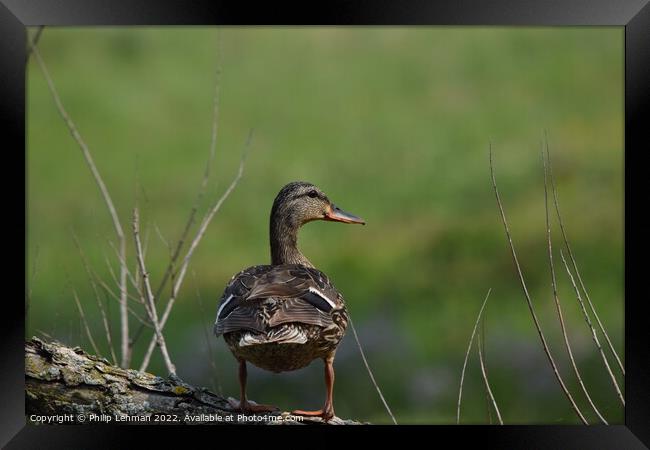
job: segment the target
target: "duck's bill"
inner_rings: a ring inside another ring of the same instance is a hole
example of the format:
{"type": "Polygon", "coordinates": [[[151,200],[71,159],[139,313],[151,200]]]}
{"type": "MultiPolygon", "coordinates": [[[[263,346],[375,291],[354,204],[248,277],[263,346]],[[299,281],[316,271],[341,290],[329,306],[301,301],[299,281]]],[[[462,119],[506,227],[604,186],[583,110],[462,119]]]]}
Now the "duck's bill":
{"type": "Polygon", "coordinates": [[[365,225],[365,221],[361,218],[344,211],[333,204],[326,214],[324,219],[330,221],[336,221],[345,223],[356,224],[361,224],[365,225]]]}

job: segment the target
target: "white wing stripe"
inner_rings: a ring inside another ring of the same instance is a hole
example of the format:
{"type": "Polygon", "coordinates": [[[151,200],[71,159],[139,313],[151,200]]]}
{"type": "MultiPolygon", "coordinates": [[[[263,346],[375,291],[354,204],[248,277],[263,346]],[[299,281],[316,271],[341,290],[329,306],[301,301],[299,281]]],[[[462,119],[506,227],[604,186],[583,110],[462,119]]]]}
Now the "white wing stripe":
{"type": "Polygon", "coordinates": [[[215,324],[217,323],[222,310],[232,299],[234,296],[234,294],[231,294],[224,302],[218,310],[216,319],[215,324]]]}
{"type": "Polygon", "coordinates": [[[330,304],[332,308],[336,308],[336,304],[324,294],[318,290],[312,287],[309,287],[308,290],[313,293],[317,295],[322,298],[330,304]]]}

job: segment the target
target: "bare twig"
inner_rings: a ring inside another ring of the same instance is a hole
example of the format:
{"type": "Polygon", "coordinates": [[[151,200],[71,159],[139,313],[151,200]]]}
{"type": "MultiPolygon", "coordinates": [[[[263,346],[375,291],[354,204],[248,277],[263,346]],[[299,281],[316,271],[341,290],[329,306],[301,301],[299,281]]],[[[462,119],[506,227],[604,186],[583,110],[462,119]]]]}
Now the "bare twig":
{"type": "Polygon", "coordinates": [[[592,334],[592,338],[600,354],[604,365],[609,375],[618,396],[624,407],[625,405],[625,401],[615,377],[614,376],[595,331],[586,309],[578,288],[562,251],[560,251],[560,254],[568,275],[571,281],[586,322],[590,329],[592,334]]]}
{"type": "MultiPolygon", "coordinates": [[[[223,392],[216,364],[216,359],[214,355],[211,342],[212,342],[212,337],[202,319],[202,327],[206,341],[206,345],[208,352],[208,356],[213,374],[212,382],[214,390],[220,392],[218,393],[223,396],[223,392]]],[[[196,280],[196,274],[193,269],[192,274],[195,287],[197,301],[198,301],[201,318],[205,318],[207,315],[203,305],[202,298],[196,280]]]]}
{"type": "Polygon", "coordinates": [[[486,369],[485,364],[483,357],[481,336],[479,334],[477,346],[478,348],[479,360],[486,391],[491,401],[498,418],[500,424],[503,425],[503,421],[497,404],[489,383],[486,369]]]}
{"type": "Polygon", "coordinates": [[[112,335],[105,309],[100,297],[94,278],[94,272],[91,270],[90,265],[87,259],[79,241],[74,231],[71,232],[72,236],[81,258],[81,260],[86,272],[94,294],[102,320],[113,364],[117,365],[117,358],[113,346],[112,335]]]}
{"type": "MultiPolygon", "coordinates": [[[[168,265],[161,281],[155,293],[155,299],[159,298],[169,278],[173,276],[174,268],[191,229],[194,223],[199,207],[206,192],[210,174],[211,167],[215,158],[218,129],[218,125],[220,98],[220,74],[221,76],[220,62],[221,52],[217,48],[217,60],[216,76],[213,100],[213,111],[210,148],[199,190],[187,221],[179,239],[173,251],[168,265]]],[[[143,329],[141,326],[134,335],[133,342],[136,342],[140,336],[143,329]]],[[[167,247],[172,248],[165,239],[163,239],[167,247]]],[[[162,239],[162,233],[158,234],[162,239]]],[[[217,43],[220,45],[220,38],[217,43]]]]}
{"type": "MultiPolygon", "coordinates": [[[[140,299],[142,303],[145,307],[145,313],[147,308],[147,303],[144,298],[140,281],[141,281],[141,275],[138,262],[136,257],[134,272],[136,284],[136,291],[140,293],[141,298],[140,299]]],[[[149,238],[149,234],[151,222],[148,223],[143,250],[143,260],[146,259],[147,250],[149,238]]],[[[132,338],[129,343],[129,363],[133,352],[134,343],[135,343],[134,339],[132,338]]],[[[144,327],[148,327],[153,329],[153,325],[145,320],[140,320],[141,324],[139,329],[144,327]]],[[[140,196],[136,195],[136,204],[140,203],[139,202],[139,197],[140,196]]],[[[147,319],[149,316],[147,313],[147,319]]]]}
{"type": "MultiPolygon", "coordinates": [[[[136,292],[138,292],[143,305],[145,305],[145,311],[147,303],[142,292],[140,283],[141,279],[141,275],[139,269],[139,262],[136,257],[136,259],[134,262],[134,266],[133,270],[135,282],[135,286],[136,292]]],[[[138,205],[140,204],[139,195],[140,190],[137,188],[142,186],[139,182],[139,156],[140,155],[136,154],[135,167],[135,185],[134,190],[135,204],[138,205]]],[[[132,354],[134,342],[132,338],[129,342],[129,354],[128,358],[130,364],[130,359],[132,354]]],[[[146,257],[146,250],[143,250],[143,259],[147,258],[146,257]]]]}
{"type": "Polygon", "coordinates": [[[492,158],[492,149],[490,143],[489,152],[489,159],[492,184],[504,228],[512,256],[527,303],[528,307],[542,344],[545,353],[562,390],[571,404],[572,408],[584,424],[588,423],[567,388],[561,376],[548,346],[537,317],[530,297],[516,253],[503,207],[500,198],[497,187],[492,158]]]}
{"type": "MultiPolygon", "coordinates": [[[[246,158],[252,139],[252,129],[249,133],[240,162],[237,174],[224,193],[205,216],[184,258],[179,271],[178,276],[173,284],[171,295],[168,301],[161,319],[160,325],[162,330],[165,325],[183,282],[189,263],[193,254],[205,233],[209,224],[214,216],[220,209],[222,205],[232,192],[237,185],[242,176],[246,158]]],[[[140,368],[141,372],[147,369],[155,343],[155,337],[152,338],[140,368]]]]}
{"type": "Polygon", "coordinates": [[[72,293],[80,315],[86,333],[90,343],[94,351],[97,355],[102,356],[98,349],[94,340],[86,319],[85,315],[77,294],[76,290],[72,287],[72,293]]]}
{"type": "MultiPolygon", "coordinates": [[[[119,290],[119,282],[118,282],[113,269],[107,256],[104,254],[105,261],[111,278],[118,288],[119,290]]],[[[134,301],[140,305],[143,305],[142,297],[136,296],[129,292],[127,292],[127,298],[134,301]]],[[[112,289],[111,289],[106,285],[105,289],[109,289],[112,294],[113,292],[113,296],[117,299],[119,304],[120,297],[114,294],[112,289]]],[[[140,292],[139,286],[137,284],[135,287],[136,293],[140,292]]],[[[97,276],[96,278],[101,280],[101,278],[97,276]]]]}
{"type": "MultiPolygon", "coordinates": [[[[120,319],[121,341],[121,350],[122,358],[121,365],[124,369],[130,366],[131,347],[129,337],[128,305],[127,304],[127,293],[126,276],[127,268],[125,264],[122,264],[120,270],[120,319]]],[[[123,237],[120,243],[120,253],[124,261],[126,258],[126,243],[123,237]]]]}
{"type": "Polygon", "coordinates": [[[548,189],[547,176],[548,172],[547,163],[543,153],[542,158],[544,173],[544,190],[546,227],[548,255],[551,277],[553,295],[564,341],[568,356],[577,379],[590,405],[600,420],[606,425],[607,422],[595,405],[582,379],[581,375],[574,358],[564,320],[560,301],[557,289],[556,276],[554,267],[552,246],[551,225],[549,216],[548,199],[548,189]]]}
{"type": "MultiPolygon", "coordinates": [[[[101,279],[97,273],[93,271],[95,277],[95,281],[101,286],[106,294],[108,294],[108,297],[111,297],[119,303],[119,296],[109,287],[105,281],[101,279]]],[[[142,317],[132,309],[128,306],[128,310],[131,315],[146,326],[152,329],[152,326],[146,319],[142,317]]],[[[136,299],[139,304],[142,304],[142,299],[137,299],[130,294],[129,293],[129,298],[136,299]]]]}
{"type": "Polygon", "coordinates": [[[173,258],[173,252],[171,244],[169,242],[164,236],[157,223],[154,223],[154,228],[156,233],[161,241],[165,246],[168,250],[170,255],[170,259],[173,258]]]}
{"type": "MultiPolygon", "coordinates": [[[[147,320],[149,316],[147,311],[148,307],[145,299],[145,295],[142,290],[138,281],[129,271],[126,262],[119,253],[112,242],[108,239],[108,244],[114,251],[121,264],[121,267],[125,267],[128,278],[139,297],[134,297],[127,292],[127,300],[131,299],[144,307],[147,314],[147,320]]],[[[153,329],[153,324],[141,318],[133,311],[129,308],[127,303],[127,311],[132,313],[141,323],[143,327],[147,326],[153,329]]],[[[133,340],[128,341],[126,357],[130,367],[130,362],[132,354],[133,344],[133,340]]],[[[109,260],[105,256],[106,263],[109,269],[109,271],[114,281],[118,284],[115,275],[109,260]]]]}
{"type": "Polygon", "coordinates": [[[144,296],[142,294],[139,284],[132,273],[128,270],[128,266],[126,266],[126,261],[122,259],[120,254],[114,243],[108,239],[108,245],[112,248],[121,264],[123,263],[127,268],[126,272],[128,280],[136,291],[141,297],[138,303],[145,304],[147,302],[143,300],[144,296]]]}
{"type": "Polygon", "coordinates": [[[352,321],[351,317],[349,317],[349,323],[353,333],[356,343],[361,355],[364,364],[371,380],[387,412],[395,425],[399,425],[396,419],[386,401],[369,365],[367,360],[356,330],[352,321]]]}
{"type": "Polygon", "coordinates": [[[456,423],[459,424],[460,422],[460,413],[462,398],[462,392],[466,368],[469,356],[473,342],[480,319],[489,297],[491,292],[491,287],[487,293],[479,311],[476,321],[471,334],[470,339],[466,353],[461,374],[459,392],[457,406],[457,419],[456,423]]]}
{"type": "MultiPolygon", "coordinates": [[[[126,261],[126,239],[116,210],[107,188],[95,164],[89,149],[85,142],[78,131],[76,126],[69,116],[64,107],[52,79],[42,58],[35,42],[32,40],[32,52],[44,76],[58,111],[68,128],[70,133],[80,148],[84,158],[101,193],[112,220],[115,231],[119,242],[121,261],[126,261]]],[[[127,357],[129,352],[128,343],[128,317],[127,304],[126,267],[124,262],[122,262],[120,273],[120,290],[121,294],[120,303],[121,331],[122,367],[127,367],[127,357]]]]}
{"type": "Polygon", "coordinates": [[[175,374],[176,370],[169,355],[164,337],[161,331],[161,327],[159,322],[155,303],[149,279],[149,275],[146,269],[143,254],[141,242],[139,236],[139,215],[137,207],[133,210],[133,231],[135,243],[135,249],[140,271],[142,277],[147,303],[147,312],[154,327],[155,342],[157,342],[167,369],[170,374],[175,374]]]}
{"type": "Polygon", "coordinates": [[[589,296],[579,271],[576,260],[571,249],[560,212],[557,191],[552,169],[550,162],[550,153],[548,143],[548,137],[545,132],[546,150],[547,158],[549,162],[549,171],[553,195],[555,209],[566,249],[581,288],[589,305],[591,311],[595,317],[601,331],[605,337],[606,341],[611,352],[614,356],[623,375],[625,375],[625,369],[608,335],[604,326],[601,321],[589,296]]]}

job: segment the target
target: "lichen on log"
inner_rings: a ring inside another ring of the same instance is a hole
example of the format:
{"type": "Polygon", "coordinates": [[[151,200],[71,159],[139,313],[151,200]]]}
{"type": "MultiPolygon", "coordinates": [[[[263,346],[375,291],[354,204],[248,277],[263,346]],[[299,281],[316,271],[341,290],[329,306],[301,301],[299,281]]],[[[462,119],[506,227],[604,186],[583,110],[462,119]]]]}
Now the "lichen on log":
{"type": "MultiPolygon", "coordinates": [[[[172,424],[234,424],[238,423],[269,424],[324,424],[320,418],[292,416],[287,412],[256,414],[242,414],[232,408],[228,400],[201,387],[196,387],[186,383],[176,376],[164,378],[145,372],[117,367],[105,359],[87,353],[79,347],[71,348],[57,342],[49,342],[33,337],[25,342],[25,376],[26,414],[29,421],[39,423],[90,423],[113,422],[172,424]]],[[[358,422],[334,417],[328,424],[361,424],[358,422]]]]}

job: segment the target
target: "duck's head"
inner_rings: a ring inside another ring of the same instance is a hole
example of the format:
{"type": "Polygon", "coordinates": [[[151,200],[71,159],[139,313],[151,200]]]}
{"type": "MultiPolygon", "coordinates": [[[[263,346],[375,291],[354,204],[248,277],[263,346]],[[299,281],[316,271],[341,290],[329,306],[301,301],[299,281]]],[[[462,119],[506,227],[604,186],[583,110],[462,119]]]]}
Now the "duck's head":
{"type": "Polygon", "coordinates": [[[329,200],[326,194],[316,186],[310,183],[301,181],[296,181],[285,185],[280,191],[276,197],[272,208],[271,217],[283,221],[286,225],[297,227],[314,220],[321,220],[334,221],[353,224],[365,224],[364,220],[356,216],[342,210],[329,200]]]}
{"type": "Polygon", "coordinates": [[[365,224],[364,220],[342,210],[333,204],[325,194],[317,187],[311,183],[297,181],[285,185],[276,196],[271,212],[270,229],[271,257],[272,264],[300,264],[310,267],[314,267],[309,261],[297,248],[297,237],[298,229],[305,223],[316,220],[324,220],[355,224],[365,224]]]}

